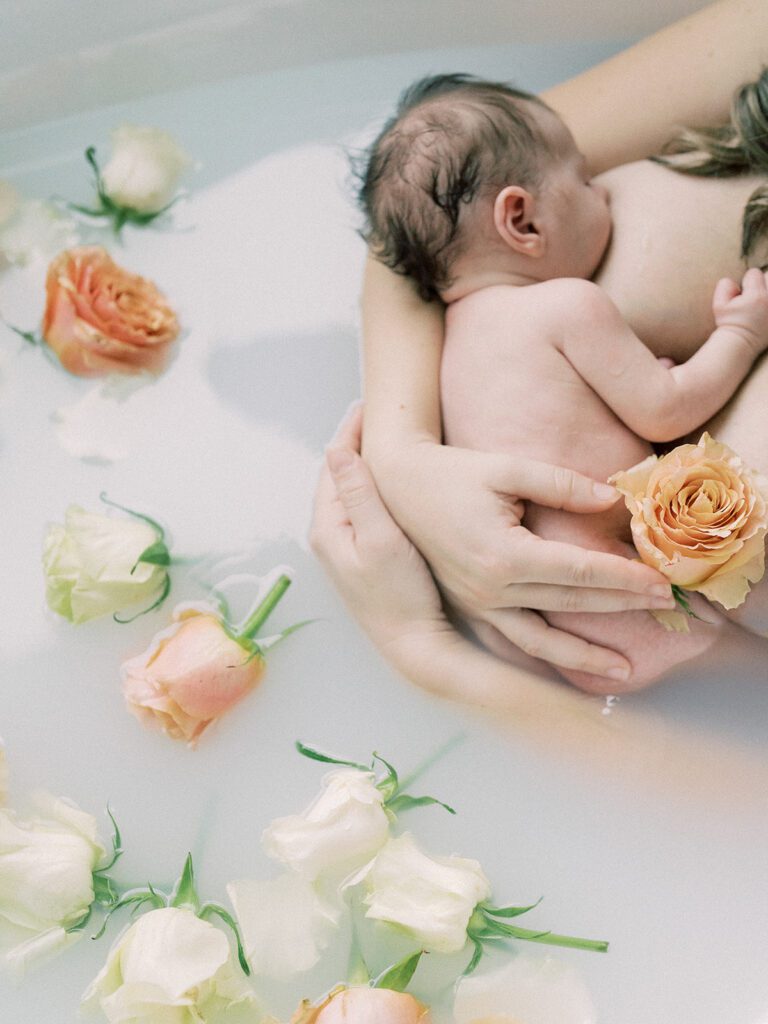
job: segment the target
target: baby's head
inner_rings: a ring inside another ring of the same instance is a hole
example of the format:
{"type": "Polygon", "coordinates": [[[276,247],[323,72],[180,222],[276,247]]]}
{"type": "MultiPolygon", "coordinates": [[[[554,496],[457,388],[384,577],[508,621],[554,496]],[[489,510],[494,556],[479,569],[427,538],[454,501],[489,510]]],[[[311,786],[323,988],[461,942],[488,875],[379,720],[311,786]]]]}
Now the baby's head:
{"type": "Polygon", "coordinates": [[[424,298],[454,298],[459,282],[487,280],[500,272],[520,279],[521,283],[558,277],[591,277],[606,249],[610,233],[610,215],[605,190],[590,183],[584,159],[562,120],[537,97],[502,84],[454,74],[421,79],[402,94],[395,114],[370,147],[361,177],[359,200],[368,222],[364,236],[381,262],[412,279],[424,298]]]}

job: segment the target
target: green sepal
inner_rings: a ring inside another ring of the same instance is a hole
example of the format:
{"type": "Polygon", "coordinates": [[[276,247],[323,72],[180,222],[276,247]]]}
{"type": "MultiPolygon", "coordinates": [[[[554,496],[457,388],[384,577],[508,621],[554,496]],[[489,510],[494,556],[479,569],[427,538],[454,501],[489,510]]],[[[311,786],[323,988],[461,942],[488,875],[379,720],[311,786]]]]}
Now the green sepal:
{"type": "Polygon", "coordinates": [[[112,857],[106,864],[94,871],[94,876],[99,875],[111,869],[123,853],[122,839],[120,831],[111,808],[107,805],[106,812],[113,826],[112,845],[112,857]]]}
{"type": "Polygon", "coordinates": [[[217,904],[211,902],[207,902],[200,907],[197,915],[201,920],[205,920],[214,915],[219,917],[223,922],[229,926],[235,937],[238,959],[241,968],[246,976],[250,976],[251,972],[245,953],[240,932],[236,922],[230,913],[224,908],[217,904]]]}
{"type": "Polygon", "coordinates": [[[381,792],[384,799],[384,803],[390,810],[394,810],[391,805],[392,799],[396,797],[399,789],[399,777],[397,772],[393,765],[384,759],[378,752],[374,751],[373,756],[374,764],[377,760],[387,768],[387,775],[376,784],[376,788],[381,792]]]}
{"type": "Polygon", "coordinates": [[[170,574],[166,573],[163,582],[161,591],[159,596],[151,605],[128,618],[122,618],[115,612],[112,617],[114,621],[120,624],[128,624],[158,608],[164,602],[171,590],[171,581],[170,574]]]}
{"type": "Polygon", "coordinates": [[[140,563],[146,563],[163,566],[168,566],[172,563],[169,551],[163,540],[158,540],[146,548],[139,556],[131,570],[132,575],[140,563]]]}
{"type": "Polygon", "coordinates": [[[416,807],[433,805],[437,805],[442,807],[452,815],[456,814],[455,809],[443,802],[430,796],[414,797],[407,794],[399,794],[384,802],[387,809],[394,814],[416,807]]]}
{"type": "Polygon", "coordinates": [[[462,973],[462,976],[465,977],[473,973],[479,964],[485,952],[483,942],[477,937],[470,935],[469,938],[473,945],[474,949],[471,959],[462,973]]]}
{"type": "Polygon", "coordinates": [[[520,916],[536,908],[541,902],[544,897],[540,897],[534,904],[528,906],[496,908],[484,903],[480,905],[479,909],[486,915],[501,918],[510,918],[520,916]]]}
{"type": "Polygon", "coordinates": [[[155,520],[143,513],[138,512],[120,504],[108,498],[105,491],[101,491],[99,498],[103,503],[116,508],[128,514],[145,522],[153,528],[156,532],[160,541],[164,540],[165,532],[162,526],[155,520]]]}
{"type": "Polygon", "coordinates": [[[94,873],[92,877],[93,881],[94,901],[103,907],[113,907],[119,900],[119,891],[114,881],[110,877],[94,873]]]}
{"type": "Polygon", "coordinates": [[[404,993],[413,976],[425,950],[420,950],[413,954],[410,954],[397,963],[384,970],[379,976],[371,981],[371,987],[390,990],[404,993]]]}
{"type": "Polygon", "coordinates": [[[8,328],[28,343],[34,346],[42,346],[44,343],[42,338],[31,331],[25,331],[5,321],[3,321],[8,328]]]}
{"type": "Polygon", "coordinates": [[[351,767],[367,773],[371,771],[371,767],[366,765],[347,760],[339,759],[310,747],[297,740],[295,746],[297,750],[301,755],[313,760],[325,763],[351,767]]]}
{"type": "Polygon", "coordinates": [[[182,873],[171,895],[169,906],[176,908],[188,908],[198,915],[200,908],[200,901],[194,883],[194,870],[191,852],[186,858],[182,873]]]}
{"type": "Polygon", "coordinates": [[[150,886],[148,888],[131,890],[125,893],[108,911],[100,929],[91,938],[96,940],[102,937],[113,914],[125,906],[133,905],[135,911],[146,902],[151,902],[156,910],[167,905],[167,899],[150,886]]]}
{"type": "Polygon", "coordinates": [[[83,930],[91,917],[93,910],[93,902],[84,915],[73,925],[66,929],[66,934],[72,934],[83,930]]]}
{"type": "Polygon", "coordinates": [[[678,607],[688,616],[703,622],[707,621],[693,611],[690,606],[686,591],[678,585],[672,584],[671,589],[673,597],[678,607]]]}

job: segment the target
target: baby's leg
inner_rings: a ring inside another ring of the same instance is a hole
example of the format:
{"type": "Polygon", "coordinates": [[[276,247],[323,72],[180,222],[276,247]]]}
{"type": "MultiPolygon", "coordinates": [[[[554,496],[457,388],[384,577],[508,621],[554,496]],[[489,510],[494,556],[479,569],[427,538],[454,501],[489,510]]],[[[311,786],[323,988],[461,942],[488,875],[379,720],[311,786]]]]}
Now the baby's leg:
{"type": "MultiPolygon", "coordinates": [[[[702,598],[696,596],[690,601],[697,618],[689,618],[690,632],[684,633],[670,632],[647,611],[632,611],[612,613],[544,612],[544,618],[553,626],[620,653],[625,656],[633,668],[628,681],[618,681],[569,670],[560,670],[562,675],[577,687],[590,693],[615,694],[640,690],[660,680],[677,666],[703,656],[729,632],[735,629],[702,598]]],[[[529,506],[531,527],[538,536],[567,541],[587,548],[638,557],[631,544],[614,539],[617,535],[615,511],[604,516],[580,516],[553,510],[529,506]]]]}
{"type": "MultiPolygon", "coordinates": [[[[768,400],[768,356],[764,355],[731,401],[706,427],[713,438],[728,445],[750,466],[768,478],[768,418],[765,411],[768,400]]],[[[764,577],[762,581],[754,585],[745,603],[738,608],[724,613],[732,621],[752,632],[768,637],[768,578],[764,577]]]]}

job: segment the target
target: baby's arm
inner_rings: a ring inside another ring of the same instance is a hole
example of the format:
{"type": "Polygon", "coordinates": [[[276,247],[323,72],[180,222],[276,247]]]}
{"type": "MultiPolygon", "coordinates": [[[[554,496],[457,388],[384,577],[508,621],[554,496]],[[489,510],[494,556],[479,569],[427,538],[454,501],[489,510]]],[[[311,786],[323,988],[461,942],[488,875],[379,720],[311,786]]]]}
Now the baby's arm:
{"type": "Polygon", "coordinates": [[[606,294],[591,282],[571,280],[558,282],[558,301],[554,309],[566,325],[562,332],[561,350],[577,372],[633,432],[652,442],[671,441],[697,428],[728,401],[749,372],[757,356],[768,347],[768,276],[754,268],[745,273],[741,287],[726,278],[718,282],[712,303],[717,327],[700,349],[685,363],[667,369],[634,334],[606,294]]]}

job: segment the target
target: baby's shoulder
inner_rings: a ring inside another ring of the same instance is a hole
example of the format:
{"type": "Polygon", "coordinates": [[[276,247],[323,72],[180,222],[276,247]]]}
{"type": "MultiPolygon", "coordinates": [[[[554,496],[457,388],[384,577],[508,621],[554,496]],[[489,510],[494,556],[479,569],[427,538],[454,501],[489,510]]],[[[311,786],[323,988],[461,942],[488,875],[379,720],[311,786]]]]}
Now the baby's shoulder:
{"type": "Polygon", "coordinates": [[[538,323],[546,324],[565,316],[572,317],[576,311],[582,316],[596,313],[612,303],[605,291],[592,281],[576,278],[556,278],[534,284],[520,287],[511,285],[495,285],[479,289],[447,307],[449,319],[465,321],[469,319],[476,321],[506,315],[535,316],[538,323]]]}

